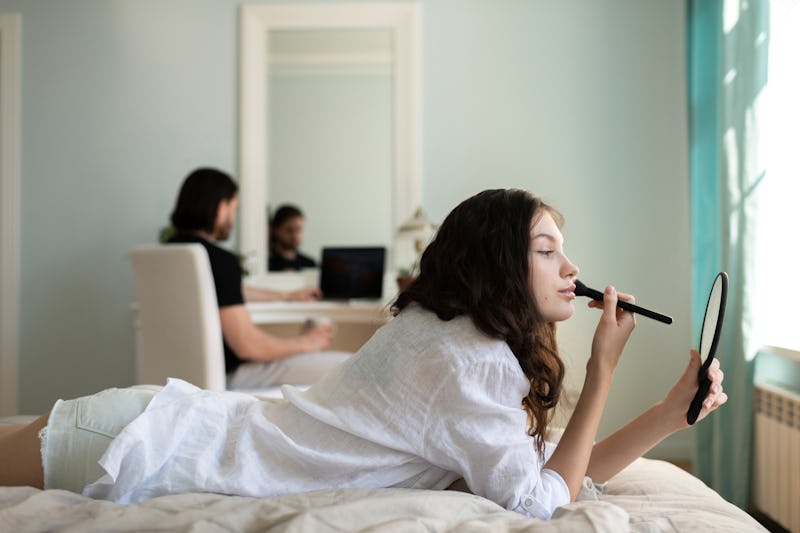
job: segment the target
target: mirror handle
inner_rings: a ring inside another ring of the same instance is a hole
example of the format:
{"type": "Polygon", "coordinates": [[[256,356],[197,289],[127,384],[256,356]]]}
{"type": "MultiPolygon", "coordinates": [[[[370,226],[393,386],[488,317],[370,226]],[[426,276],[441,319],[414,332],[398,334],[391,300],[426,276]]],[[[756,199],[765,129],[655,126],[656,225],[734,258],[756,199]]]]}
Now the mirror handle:
{"type": "Polygon", "coordinates": [[[693,399],[687,412],[687,421],[689,425],[693,425],[696,421],[702,408],[704,400],[708,393],[712,381],[709,379],[707,374],[708,370],[708,365],[703,364],[700,370],[698,377],[699,384],[698,389],[693,399]]]}

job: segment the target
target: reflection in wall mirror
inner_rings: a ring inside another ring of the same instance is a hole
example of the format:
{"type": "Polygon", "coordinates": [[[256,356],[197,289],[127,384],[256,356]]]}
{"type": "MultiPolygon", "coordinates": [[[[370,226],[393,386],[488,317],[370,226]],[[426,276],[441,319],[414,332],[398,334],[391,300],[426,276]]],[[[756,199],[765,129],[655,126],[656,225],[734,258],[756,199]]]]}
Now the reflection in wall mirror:
{"type": "Polygon", "coordinates": [[[380,245],[389,248],[389,266],[402,259],[394,256],[395,230],[419,205],[418,136],[419,119],[418,86],[419,82],[417,6],[412,4],[312,5],[270,5],[244,5],[242,9],[241,196],[240,246],[250,272],[258,276],[266,271],[267,241],[267,210],[288,202],[300,206],[306,214],[306,232],[301,250],[317,258],[321,247],[335,245],[380,245]]]}
{"type": "Polygon", "coordinates": [[[319,252],[323,246],[379,245],[390,247],[393,230],[390,213],[385,207],[391,205],[392,50],[389,30],[290,30],[269,32],[268,123],[267,151],[270,155],[265,186],[269,213],[285,202],[301,206],[306,218],[302,251],[319,262],[319,252]]]}

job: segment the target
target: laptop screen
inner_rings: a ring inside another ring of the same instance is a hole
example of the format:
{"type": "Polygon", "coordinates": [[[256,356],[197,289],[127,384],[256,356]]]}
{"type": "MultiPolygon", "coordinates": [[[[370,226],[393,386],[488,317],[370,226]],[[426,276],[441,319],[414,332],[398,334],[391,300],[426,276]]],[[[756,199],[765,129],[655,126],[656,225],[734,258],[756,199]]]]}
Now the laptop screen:
{"type": "Polygon", "coordinates": [[[385,256],[385,247],[341,247],[339,248],[323,248],[320,270],[320,288],[323,294],[323,299],[328,300],[357,299],[378,299],[382,298],[385,256]]]}

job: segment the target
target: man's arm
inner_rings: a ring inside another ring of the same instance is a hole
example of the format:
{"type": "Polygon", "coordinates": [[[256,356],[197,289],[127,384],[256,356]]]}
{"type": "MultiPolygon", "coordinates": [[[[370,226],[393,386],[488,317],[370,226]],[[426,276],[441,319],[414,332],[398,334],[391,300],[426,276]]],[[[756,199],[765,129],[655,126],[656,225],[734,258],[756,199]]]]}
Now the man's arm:
{"type": "Polygon", "coordinates": [[[252,323],[249,313],[244,305],[234,305],[220,308],[220,318],[223,336],[228,345],[241,359],[266,362],[281,359],[298,353],[322,351],[329,346],[332,338],[332,326],[325,324],[321,324],[296,337],[286,338],[275,337],[263,331],[252,323]]]}
{"type": "Polygon", "coordinates": [[[292,301],[313,301],[318,300],[321,296],[321,291],[315,287],[310,287],[292,291],[279,291],[263,288],[259,288],[243,285],[244,297],[246,301],[251,302],[292,301]]]}

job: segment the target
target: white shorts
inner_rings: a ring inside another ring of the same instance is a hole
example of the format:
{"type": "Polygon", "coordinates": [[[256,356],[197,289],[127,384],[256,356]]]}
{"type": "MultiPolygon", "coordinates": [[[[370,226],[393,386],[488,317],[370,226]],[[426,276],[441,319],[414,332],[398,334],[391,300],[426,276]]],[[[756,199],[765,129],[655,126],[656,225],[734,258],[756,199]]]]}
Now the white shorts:
{"type": "Polygon", "coordinates": [[[47,426],[40,432],[45,489],[61,489],[82,493],[85,486],[96,481],[105,474],[98,462],[111,442],[121,430],[143,412],[152,398],[162,387],[145,385],[121,389],[111,388],[93,395],[65,401],[58,399],[50,413],[47,426]]]}

